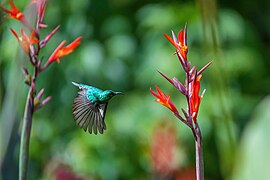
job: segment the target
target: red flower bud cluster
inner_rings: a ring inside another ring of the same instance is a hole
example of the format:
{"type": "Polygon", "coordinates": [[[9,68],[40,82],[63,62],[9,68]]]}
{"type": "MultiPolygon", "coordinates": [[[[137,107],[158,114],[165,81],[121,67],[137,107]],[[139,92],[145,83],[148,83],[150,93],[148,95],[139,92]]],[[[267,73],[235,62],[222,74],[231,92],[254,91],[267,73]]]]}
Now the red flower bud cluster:
{"type": "MultiPolygon", "coordinates": [[[[21,35],[20,37],[14,29],[10,28],[11,31],[18,41],[20,46],[23,50],[29,57],[31,64],[35,66],[40,65],[42,63],[37,59],[40,49],[44,48],[53,35],[57,32],[60,26],[59,25],[50,33],[43,39],[41,39],[40,34],[40,29],[48,27],[43,23],[46,10],[46,0],[32,0],[28,6],[33,6],[36,11],[36,17],[37,19],[34,29],[26,18],[23,12],[22,12],[17,8],[12,0],[9,1],[11,8],[10,10],[0,6],[3,11],[7,13],[7,17],[20,21],[25,28],[29,31],[30,35],[28,36],[26,31],[21,27],[21,35]]],[[[40,72],[47,68],[48,65],[55,61],[60,62],[59,58],[67,55],[73,51],[80,43],[82,37],[77,37],[73,42],[68,45],[64,47],[65,40],[59,45],[48,59],[46,63],[42,67],[40,66],[38,68],[40,72]]]]}
{"type": "Polygon", "coordinates": [[[82,37],[79,37],[69,44],[65,46],[66,40],[63,40],[59,45],[52,53],[44,63],[42,63],[43,57],[39,58],[40,51],[44,48],[51,39],[56,33],[60,27],[60,24],[53,30],[43,38],[40,36],[40,32],[43,28],[47,28],[49,26],[44,23],[44,19],[46,10],[46,6],[47,4],[46,0],[32,0],[27,7],[31,6],[31,12],[34,12],[35,23],[31,23],[27,18],[24,13],[17,8],[13,1],[14,0],[9,0],[10,9],[0,6],[0,10],[4,11],[8,15],[5,17],[14,19],[20,22],[22,26],[19,34],[12,27],[10,30],[17,40],[21,48],[27,55],[30,62],[34,69],[33,75],[30,75],[28,70],[26,67],[22,67],[22,71],[25,77],[25,83],[30,87],[34,106],[32,110],[38,110],[49,101],[52,97],[47,97],[43,100],[40,99],[44,92],[44,89],[41,89],[40,93],[35,97],[36,92],[35,87],[35,83],[37,75],[46,69],[52,63],[56,61],[59,63],[61,58],[69,54],[81,43],[82,37]]]}
{"type": "Polygon", "coordinates": [[[177,112],[179,112],[175,106],[172,102],[169,95],[168,96],[163,92],[162,92],[157,85],[156,88],[159,94],[155,93],[150,87],[150,92],[158,99],[155,101],[165,106],[172,111],[175,115],[179,119],[186,124],[191,127],[193,126],[192,119],[194,123],[197,123],[197,117],[201,100],[205,91],[205,89],[201,95],[199,95],[200,91],[200,81],[202,76],[202,72],[212,63],[210,62],[204,66],[201,70],[197,71],[197,69],[195,66],[191,67],[190,63],[187,58],[188,49],[187,40],[187,30],[186,25],[184,29],[179,31],[178,35],[177,37],[172,30],[172,38],[166,34],[163,34],[176,49],[175,55],[176,54],[186,75],[186,78],[183,84],[175,77],[171,79],[164,74],[160,72],[159,73],[169,82],[182,94],[187,97],[186,98],[188,106],[187,110],[181,109],[184,115],[184,118],[177,112]]]}

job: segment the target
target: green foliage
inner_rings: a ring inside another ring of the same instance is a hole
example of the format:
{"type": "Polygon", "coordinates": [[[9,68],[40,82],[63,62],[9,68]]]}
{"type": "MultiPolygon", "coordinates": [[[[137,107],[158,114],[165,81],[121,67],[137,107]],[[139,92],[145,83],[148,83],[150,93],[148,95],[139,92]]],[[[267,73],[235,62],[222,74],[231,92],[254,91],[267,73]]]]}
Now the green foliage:
{"type": "MultiPolygon", "coordinates": [[[[212,66],[204,73],[201,87],[207,89],[201,105],[198,120],[202,130],[204,146],[205,176],[210,179],[247,179],[248,172],[253,172],[253,168],[264,180],[270,177],[267,173],[267,159],[269,146],[267,140],[268,127],[263,114],[268,109],[269,103],[258,107],[257,113],[251,117],[256,106],[269,92],[270,87],[269,64],[269,24],[266,20],[269,6],[259,8],[245,1],[220,1],[215,27],[217,39],[217,46],[213,45],[213,36],[210,23],[202,19],[200,8],[194,1],[135,1],[113,0],[109,1],[91,0],[78,0],[74,1],[48,1],[45,21],[50,25],[44,32],[43,37],[60,23],[61,27],[43,54],[46,60],[63,38],[70,42],[81,34],[84,38],[80,46],[70,55],[61,59],[61,63],[50,67],[45,74],[40,74],[36,88],[46,88],[45,96],[52,95],[52,100],[34,115],[30,148],[30,179],[51,179],[53,169],[59,162],[67,165],[79,176],[97,179],[148,179],[153,176],[153,168],[151,160],[151,143],[153,131],[161,121],[170,121],[176,126],[177,148],[175,167],[179,170],[194,166],[195,154],[192,134],[165,108],[154,103],[148,88],[158,85],[171,94],[176,106],[185,106],[177,91],[158,74],[156,70],[164,72],[171,77],[177,77],[180,81],[184,79],[177,58],[173,56],[174,49],[163,36],[164,32],[169,34],[171,29],[177,32],[188,22],[189,53],[188,57],[199,69],[210,60],[214,60],[212,66]],[[72,117],[72,102],[78,90],[71,83],[72,81],[85,83],[104,89],[111,89],[125,93],[124,97],[113,99],[108,107],[106,119],[107,129],[103,135],[89,135],[77,127],[72,117]],[[263,161],[264,166],[257,166],[263,161]]],[[[12,35],[9,26],[19,31],[18,23],[4,18],[1,11],[0,28],[0,132],[0,163],[2,179],[17,179],[19,136],[26,94],[26,88],[20,70],[20,65],[26,65],[27,58],[18,46],[16,39],[12,35]]],[[[15,0],[21,10],[29,2],[15,0]]]]}

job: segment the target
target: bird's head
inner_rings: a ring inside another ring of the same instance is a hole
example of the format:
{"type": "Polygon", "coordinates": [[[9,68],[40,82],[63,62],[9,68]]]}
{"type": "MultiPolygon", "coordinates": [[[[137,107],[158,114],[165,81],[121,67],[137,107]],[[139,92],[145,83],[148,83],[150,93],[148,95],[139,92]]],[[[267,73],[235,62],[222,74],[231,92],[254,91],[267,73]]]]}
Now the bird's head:
{"type": "Polygon", "coordinates": [[[103,91],[102,95],[103,93],[103,98],[104,96],[106,100],[108,100],[112,98],[113,96],[117,95],[121,95],[125,94],[121,92],[117,92],[110,90],[107,90],[103,91]]]}

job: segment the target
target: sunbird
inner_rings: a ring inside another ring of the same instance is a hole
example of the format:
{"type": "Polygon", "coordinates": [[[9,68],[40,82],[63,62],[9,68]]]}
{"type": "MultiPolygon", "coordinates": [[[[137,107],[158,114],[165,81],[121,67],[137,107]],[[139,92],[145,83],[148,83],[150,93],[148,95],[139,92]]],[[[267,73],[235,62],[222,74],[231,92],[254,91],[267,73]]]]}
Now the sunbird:
{"type": "Polygon", "coordinates": [[[103,135],[103,131],[106,130],[106,125],[104,120],[108,103],[111,98],[116,95],[120,95],[124,93],[120,92],[115,92],[111,90],[102,90],[98,88],[92,86],[86,85],[79,83],[72,82],[73,85],[77,86],[80,90],[74,100],[73,105],[72,113],[76,123],[80,128],[84,129],[84,131],[88,130],[88,131],[91,135],[93,131],[96,135],[98,132],[103,135]]]}

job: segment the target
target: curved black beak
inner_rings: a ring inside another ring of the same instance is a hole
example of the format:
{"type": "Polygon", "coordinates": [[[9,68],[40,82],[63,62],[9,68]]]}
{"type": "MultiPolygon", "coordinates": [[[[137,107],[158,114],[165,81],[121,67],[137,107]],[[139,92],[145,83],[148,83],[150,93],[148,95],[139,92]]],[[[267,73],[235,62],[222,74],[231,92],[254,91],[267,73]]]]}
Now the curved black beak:
{"type": "Polygon", "coordinates": [[[114,92],[114,95],[124,95],[124,93],[122,92],[114,92]]]}

